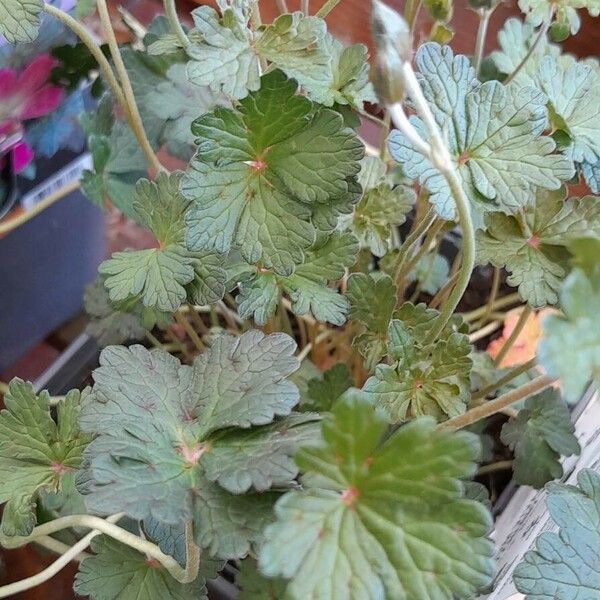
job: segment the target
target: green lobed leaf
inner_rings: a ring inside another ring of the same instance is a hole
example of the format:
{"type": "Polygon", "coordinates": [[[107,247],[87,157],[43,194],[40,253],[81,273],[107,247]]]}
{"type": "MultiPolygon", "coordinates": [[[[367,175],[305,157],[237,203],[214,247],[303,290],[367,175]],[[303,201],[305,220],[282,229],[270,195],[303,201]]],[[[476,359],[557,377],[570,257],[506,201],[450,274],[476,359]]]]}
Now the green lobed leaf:
{"type": "Polygon", "coordinates": [[[285,597],[285,592],[287,584],[285,580],[281,578],[267,578],[261,575],[255,560],[251,558],[247,558],[241,562],[240,568],[235,581],[236,585],[240,590],[238,597],[241,600],[273,600],[285,597]]]}
{"type": "Polygon", "coordinates": [[[43,9],[43,0],[0,0],[0,34],[4,36],[8,42],[13,43],[34,41],[38,35],[39,23],[39,16],[43,9]]]}
{"type": "MultiPolygon", "coordinates": [[[[499,211],[508,214],[515,214],[529,202],[535,187],[556,190],[574,175],[574,165],[568,158],[554,153],[555,143],[552,138],[542,135],[546,122],[545,94],[532,88],[513,85],[506,86],[496,81],[478,82],[466,56],[454,56],[450,48],[433,43],[427,43],[419,48],[416,59],[419,80],[439,126],[447,133],[449,149],[480,227],[482,213],[499,211]]],[[[390,135],[389,144],[391,155],[402,164],[405,175],[419,181],[430,193],[430,200],[441,218],[455,219],[455,207],[446,181],[440,173],[412,144],[403,134],[396,130],[390,135]]],[[[411,123],[427,138],[424,126],[418,118],[411,116],[411,123]]]]}
{"type": "Polygon", "coordinates": [[[192,121],[200,115],[214,109],[216,105],[225,103],[220,97],[206,87],[199,86],[189,80],[186,73],[186,65],[179,63],[171,65],[166,73],[164,79],[155,87],[149,91],[145,97],[144,107],[164,123],[164,130],[161,135],[161,139],[170,155],[186,160],[190,159],[193,153],[194,136],[191,130],[192,121]]]}
{"type": "Polygon", "coordinates": [[[174,172],[170,174],[159,173],[155,182],[143,179],[137,183],[134,207],[137,217],[157,238],[160,247],[144,250],[115,252],[111,258],[100,265],[99,271],[105,278],[105,284],[112,302],[139,301],[146,307],[172,313],[190,297],[196,304],[211,304],[222,298],[225,291],[226,271],[221,267],[222,260],[218,255],[188,251],[184,244],[185,230],[184,215],[190,203],[178,192],[182,173],[174,172]]]}
{"type": "Polygon", "coordinates": [[[374,376],[369,378],[362,389],[374,405],[382,409],[391,423],[398,423],[425,415],[433,416],[438,421],[464,413],[470,396],[471,347],[467,335],[460,333],[453,333],[431,346],[422,346],[420,342],[421,338],[408,322],[395,319],[389,325],[387,351],[392,364],[380,364],[376,367],[374,376]]]}
{"type": "Polygon", "coordinates": [[[600,203],[598,197],[588,196],[581,199],[564,200],[565,193],[562,188],[556,192],[538,191],[532,204],[524,208],[521,218],[499,214],[488,215],[485,219],[486,232],[477,232],[477,259],[481,264],[489,262],[498,267],[505,267],[509,273],[507,283],[518,288],[521,297],[534,307],[557,303],[560,285],[567,273],[569,253],[567,249],[569,241],[579,237],[600,235],[600,203]]]}
{"type": "Polygon", "coordinates": [[[394,187],[385,179],[385,164],[377,157],[368,156],[363,159],[359,181],[364,191],[363,196],[356,207],[348,225],[363,247],[368,247],[375,256],[382,257],[393,247],[392,230],[406,221],[407,214],[414,204],[416,196],[414,190],[408,186],[400,185],[394,187]]]}
{"type": "Polygon", "coordinates": [[[544,532],[536,539],[536,549],[528,551],[514,572],[514,580],[517,588],[529,600],[553,600],[557,598],[568,600],[592,599],[600,596],[600,530],[597,525],[600,520],[600,474],[590,469],[582,469],[578,474],[578,487],[550,482],[546,487],[548,493],[547,504],[551,517],[559,528],[558,533],[544,532]]]}
{"type": "MultiPolygon", "coordinates": [[[[368,48],[362,44],[356,44],[346,47],[327,32],[320,41],[322,52],[328,59],[323,65],[314,65],[304,69],[287,71],[288,75],[295,78],[306,91],[309,97],[316,102],[330,107],[336,104],[343,105],[348,105],[358,111],[362,111],[365,102],[375,103],[377,100],[369,78],[368,48]]],[[[280,68],[286,71],[285,62],[280,68]]]]}
{"type": "Polygon", "coordinates": [[[305,249],[315,242],[316,231],[311,219],[311,206],[320,205],[323,210],[335,211],[337,199],[346,197],[351,190],[349,182],[358,172],[363,148],[352,130],[344,126],[342,116],[328,109],[317,110],[308,99],[295,95],[297,85],[277,70],[263,77],[260,90],[240,102],[239,110],[218,109],[197,119],[193,125],[193,131],[199,138],[198,150],[182,181],[181,192],[193,202],[186,218],[188,247],[194,250],[215,250],[226,253],[235,244],[239,245],[243,258],[250,264],[258,263],[280,275],[291,275],[296,264],[303,262],[305,249]]]}
{"type": "MultiPolygon", "coordinates": [[[[87,488],[86,504],[89,510],[103,514],[122,511],[136,519],[153,518],[166,525],[179,525],[193,517],[197,542],[219,558],[242,557],[249,551],[250,543],[258,539],[276,495],[267,493],[233,496],[211,480],[222,481],[230,490],[245,491],[251,486],[263,490],[270,480],[282,484],[289,453],[293,451],[294,442],[278,444],[277,448],[258,448],[261,442],[268,445],[277,431],[248,428],[271,423],[276,415],[287,416],[298,400],[297,388],[285,378],[298,367],[293,340],[284,334],[265,335],[257,331],[248,331],[238,338],[227,335],[217,337],[207,351],[197,357],[193,366],[182,365],[175,357],[160,351],[150,351],[140,346],[106,348],[101,354],[99,367],[93,374],[95,382],[93,392],[82,407],[80,422],[82,429],[98,434],[86,453],[91,483],[87,488]],[[253,463],[256,456],[268,457],[272,463],[263,465],[253,463]],[[228,446],[246,450],[246,456],[227,450],[228,446]],[[244,465],[255,468],[249,475],[241,472],[244,465]]],[[[299,432],[303,425],[291,420],[298,440],[310,437],[308,432],[299,432]]],[[[311,428],[309,416],[303,416],[307,429],[311,428]]]]}
{"type": "Polygon", "coordinates": [[[416,281],[421,290],[427,294],[434,295],[441,289],[448,280],[450,267],[447,259],[443,255],[431,252],[424,255],[416,264],[414,268],[407,276],[410,281],[416,281]]]}
{"type": "Polygon", "coordinates": [[[318,415],[309,413],[301,414],[293,414],[270,424],[240,432],[233,430],[224,430],[212,436],[210,452],[206,454],[203,464],[207,478],[218,483],[224,489],[234,494],[246,493],[252,487],[258,491],[264,491],[274,487],[286,487],[299,474],[292,457],[300,447],[309,445],[319,439],[320,419],[318,415]]]}
{"type": "Polygon", "coordinates": [[[296,458],[304,474],[303,490],[287,492],[276,504],[277,521],[265,529],[266,540],[259,552],[259,566],[264,575],[291,579],[285,594],[290,599],[318,598],[325,599],[388,598],[392,599],[432,597],[449,600],[454,597],[468,597],[491,580],[493,568],[492,545],[485,537],[491,525],[490,513],[478,502],[464,499],[460,478],[471,476],[480,450],[478,440],[473,434],[436,431],[433,420],[423,418],[408,424],[389,436],[387,423],[362,396],[352,395],[337,404],[323,423],[323,443],[317,448],[302,450],[296,458]]]}
{"type": "Polygon", "coordinates": [[[171,576],[165,568],[149,560],[146,556],[124,544],[106,536],[101,536],[94,539],[91,545],[94,555],[82,561],[75,579],[74,590],[78,595],[89,596],[91,600],[137,600],[142,598],[146,600],[204,600],[208,598],[204,579],[200,577],[190,584],[181,584],[171,576]]]}
{"type": "MultiPolygon", "coordinates": [[[[558,25],[561,30],[565,29],[565,33],[561,34],[559,41],[565,38],[570,34],[576,34],[579,30],[581,22],[576,10],[586,8],[591,16],[598,16],[600,13],[600,3],[596,0],[557,0],[555,3],[548,0],[519,0],[518,5],[522,12],[525,13],[527,21],[536,27],[541,25],[547,20],[550,13],[551,7],[553,7],[553,25],[558,25]]],[[[552,34],[552,27],[550,31],[552,34]]]]}
{"type": "Polygon", "coordinates": [[[80,468],[84,449],[91,440],[91,436],[81,433],[77,426],[77,416],[79,412],[81,393],[77,390],[70,391],[58,405],[56,421],[51,417],[48,392],[36,395],[31,383],[15,378],[9,383],[9,390],[4,399],[5,409],[0,412],[0,504],[5,503],[1,524],[2,533],[7,536],[28,535],[36,524],[35,512],[38,495],[44,491],[60,490],[63,477],[80,468]]]}
{"type": "Polygon", "coordinates": [[[187,69],[192,82],[209,87],[235,99],[243,99],[250,92],[259,90],[260,84],[260,58],[267,60],[294,78],[314,70],[321,71],[330,59],[323,49],[322,42],[326,32],[324,20],[314,17],[306,17],[300,12],[281,15],[270,24],[255,32],[248,29],[249,5],[240,4],[236,6],[222,2],[220,6],[222,17],[211,7],[201,7],[192,11],[195,27],[189,34],[191,43],[186,49],[190,59],[187,69]]]}
{"type": "Polygon", "coordinates": [[[308,411],[325,412],[330,411],[335,403],[353,384],[348,367],[342,363],[338,363],[323,373],[322,376],[316,377],[308,381],[306,397],[300,401],[301,410],[308,411]]]}
{"type": "MultiPolygon", "coordinates": [[[[501,73],[508,75],[514,72],[523,59],[531,49],[536,36],[534,26],[530,23],[524,23],[515,17],[506,20],[498,34],[498,42],[500,49],[492,52],[490,56],[501,73]]],[[[537,75],[542,59],[546,56],[559,57],[561,48],[550,43],[546,37],[542,37],[531,53],[528,59],[513,79],[514,83],[523,86],[536,86],[537,75]]]]}
{"type": "Polygon", "coordinates": [[[262,326],[273,315],[283,292],[291,298],[293,312],[298,315],[311,314],[319,321],[340,325],[344,324],[349,302],[335,289],[327,286],[328,281],[338,281],[344,274],[346,269],[354,264],[358,250],[357,240],[350,233],[335,233],[328,237],[321,237],[314,246],[306,251],[303,263],[297,266],[293,274],[286,277],[258,267],[248,269],[249,273],[239,282],[239,294],[237,298],[240,316],[244,318],[253,315],[255,322],[262,326]]]}
{"type": "Polygon", "coordinates": [[[571,142],[566,152],[575,162],[595,164],[600,158],[600,106],[594,100],[600,93],[600,70],[597,65],[584,64],[568,59],[559,60],[549,56],[542,59],[537,78],[540,89],[547,95],[551,114],[550,120],[556,128],[567,133],[571,142]]]}
{"type": "Polygon", "coordinates": [[[524,408],[518,411],[518,415],[503,425],[500,438],[515,452],[513,471],[516,484],[529,485],[539,489],[549,481],[560,478],[564,472],[559,459],[561,455],[568,456],[580,453],[580,447],[574,434],[574,427],[571,422],[569,410],[555,390],[549,390],[526,400],[524,408]]]}
{"type": "Polygon", "coordinates": [[[376,278],[372,274],[354,273],[348,278],[346,295],[350,303],[349,319],[361,322],[364,327],[363,331],[354,339],[353,344],[364,358],[367,369],[371,370],[381,359],[386,353],[387,336],[388,328],[396,302],[396,289],[391,278],[386,275],[376,278]]]}
{"type": "Polygon", "coordinates": [[[589,276],[580,269],[575,269],[562,284],[560,292],[560,304],[564,315],[549,314],[542,322],[543,335],[538,345],[538,358],[544,369],[549,375],[559,377],[562,390],[568,402],[576,402],[590,379],[597,380],[600,372],[600,333],[597,323],[600,306],[600,270],[596,267],[594,273],[589,276]]]}
{"type": "Polygon", "coordinates": [[[138,340],[143,338],[148,329],[142,324],[140,315],[122,310],[111,303],[102,278],[98,277],[95,281],[88,285],[84,294],[84,307],[91,320],[86,327],[86,331],[97,340],[98,344],[102,347],[113,344],[119,344],[131,340],[138,340]]]}

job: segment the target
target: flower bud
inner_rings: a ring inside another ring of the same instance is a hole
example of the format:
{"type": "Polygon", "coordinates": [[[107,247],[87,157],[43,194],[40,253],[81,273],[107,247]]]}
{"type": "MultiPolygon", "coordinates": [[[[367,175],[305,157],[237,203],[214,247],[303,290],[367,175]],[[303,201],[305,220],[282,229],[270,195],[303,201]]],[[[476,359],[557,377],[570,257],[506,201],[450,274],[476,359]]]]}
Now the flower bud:
{"type": "Polygon", "coordinates": [[[409,27],[402,16],[378,0],[373,0],[371,19],[372,32],[376,50],[376,55],[372,72],[373,85],[381,102],[385,104],[400,102],[404,99],[404,88],[401,71],[403,63],[411,61],[412,43],[409,27]]]}

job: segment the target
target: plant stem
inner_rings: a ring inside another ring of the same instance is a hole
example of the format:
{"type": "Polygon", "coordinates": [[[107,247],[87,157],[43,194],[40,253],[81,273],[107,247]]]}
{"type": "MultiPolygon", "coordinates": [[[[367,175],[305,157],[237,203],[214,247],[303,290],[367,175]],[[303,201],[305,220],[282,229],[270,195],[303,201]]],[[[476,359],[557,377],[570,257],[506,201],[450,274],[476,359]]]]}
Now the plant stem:
{"type": "Polygon", "coordinates": [[[401,67],[401,73],[405,87],[415,106],[416,110],[422,119],[429,134],[429,144],[423,142],[408,120],[399,127],[407,137],[415,136],[422,142],[416,146],[429,149],[425,153],[434,167],[438,169],[447,182],[456,206],[458,221],[461,226],[463,235],[463,258],[455,286],[441,307],[439,316],[426,337],[425,343],[432,343],[441,333],[454,312],[469,283],[475,260],[475,234],[471,216],[469,203],[454,164],[432,112],[426,100],[410,63],[406,60],[401,67]],[[413,134],[408,134],[412,130],[413,134]]]}
{"type": "Polygon", "coordinates": [[[426,233],[433,223],[436,218],[436,214],[433,208],[430,208],[424,217],[416,226],[411,233],[407,236],[402,245],[399,252],[394,269],[394,280],[397,286],[403,275],[402,274],[404,267],[404,265],[418,240],[426,233]]]}
{"type": "MultiPolygon", "coordinates": [[[[15,548],[30,542],[40,536],[48,535],[67,528],[82,527],[97,530],[96,534],[102,533],[147,555],[156,560],[169,571],[172,576],[180,582],[185,575],[185,571],[174,558],[162,552],[158,546],[118,526],[114,523],[125,516],[122,512],[108,519],[104,519],[93,515],[71,515],[59,518],[35,527],[29,536],[22,537],[2,538],[2,546],[10,548],[15,548]]],[[[79,548],[75,555],[80,553],[84,548],[79,548]]]]}
{"type": "Polygon", "coordinates": [[[549,14],[542,24],[538,33],[528,51],[514,70],[508,76],[504,81],[505,84],[510,83],[523,68],[529,59],[531,57],[542,40],[546,35],[551,23],[555,10],[555,5],[551,3],[549,14]]]}
{"type": "Polygon", "coordinates": [[[499,289],[500,283],[500,270],[498,267],[494,267],[492,282],[490,293],[488,300],[486,304],[486,309],[479,322],[480,327],[484,325],[488,319],[490,314],[493,310],[494,303],[496,299],[499,289]]]}
{"type": "Polygon", "coordinates": [[[178,17],[175,2],[175,0],[164,0],[164,4],[165,14],[170,26],[172,32],[178,39],[181,43],[183,48],[188,48],[190,43],[178,17]]]}
{"type": "Polygon", "coordinates": [[[180,581],[181,583],[186,584],[195,581],[198,576],[200,561],[201,551],[194,541],[193,532],[193,521],[187,521],[185,527],[186,564],[184,577],[180,581]]]}
{"type": "MultiPolygon", "coordinates": [[[[32,543],[57,554],[62,555],[71,550],[71,547],[50,536],[42,536],[35,539],[32,543]]],[[[72,560],[79,562],[90,556],[88,553],[82,552],[75,556],[74,556],[72,560]]]]}
{"type": "Polygon", "coordinates": [[[337,5],[341,0],[327,0],[323,6],[317,11],[316,16],[324,19],[337,5]]]}
{"type": "MultiPolygon", "coordinates": [[[[0,587],[0,598],[5,598],[39,585],[50,579],[84,551],[90,544],[93,538],[102,533],[98,529],[93,529],[77,543],[66,551],[63,555],[48,567],[39,573],[35,575],[19,581],[0,587]]],[[[95,517],[94,518],[110,525],[121,518],[124,515],[120,514],[106,518],[106,520],[95,517]]]]}
{"type": "Polygon", "coordinates": [[[458,276],[458,271],[450,276],[448,280],[444,285],[435,295],[430,302],[429,305],[430,308],[436,308],[445,298],[450,289],[453,287],[458,276]]]}
{"type": "Polygon", "coordinates": [[[276,0],[276,4],[279,12],[281,14],[285,14],[289,13],[286,0],[276,0]]]}
{"type": "Polygon", "coordinates": [[[387,139],[390,128],[391,122],[391,117],[390,113],[386,109],[384,116],[381,126],[380,133],[379,150],[379,154],[380,158],[384,161],[386,160],[387,146],[387,139]]]}
{"type": "Polygon", "coordinates": [[[529,305],[525,305],[513,330],[500,349],[494,360],[495,367],[500,365],[510,349],[513,345],[522,331],[532,311],[529,305]]]}
{"type": "Polygon", "coordinates": [[[186,333],[193,343],[197,350],[201,352],[205,350],[205,346],[201,339],[186,317],[182,314],[179,309],[174,312],[174,317],[177,323],[184,329],[186,333]]]}
{"type": "Polygon", "coordinates": [[[99,47],[87,30],[68,14],[57,8],[51,4],[45,2],[44,7],[45,11],[59,20],[67,27],[73,31],[84,44],[98,63],[100,70],[106,81],[116,101],[123,109],[127,113],[127,105],[118,81],[115,76],[111,66],[99,47]]]}
{"type": "Polygon", "coordinates": [[[472,395],[472,400],[479,400],[486,397],[504,385],[505,385],[522,374],[525,373],[536,366],[536,359],[534,358],[513,369],[495,382],[484,387],[472,395]]]}
{"type": "Polygon", "coordinates": [[[305,16],[309,16],[310,8],[310,0],[301,0],[301,11],[305,16]]]}
{"type": "Polygon", "coordinates": [[[408,25],[411,32],[413,31],[416,20],[422,5],[422,0],[407,0],[405,7],[404,13],[404,17],[408,25]]]}
{"type": "MultiPolygon", "coordinates": [[[[515,304],[521,299],[519,293],[516,292],[502,297],[494,301],[492,308],[496,310],[515,304]]],[[[484,314],[487,309],[485,305],[461,315],[464,320],[468,322],[473,321],[477,319],[484,314]]]]}
{"type": "Polygon", "coordinates": [[[111,23],[106,0],[96,0],[97,4],[100,21],[104,36],[108,44],[115,67],[116,72],[121,84],[126,103],[127,109],[126,113],[129,117],[129,123],[139,144],[145,155],[151,167],[158,172],[164,170],[164,168],[159,161],[147,137],[137,105],[131,83],[119,49],[117,41],[111,23]]]}
{"type": "Polygon", "coordinates": [[[502,324],[502,321],[492,321],[483,327],[470,334],[469,335],[469,342],[474,343],[479,340],[486,337],[498,329],[499,329],[502,324]]]}
{"type": "Polygon", "coordinates": [[[497,413],[517,402],[538,393],[551,386],[557,379],[546,375],[542,375],[529,382],[493,400],[469,410],[465,413],[441,423],[436,427],[439,429],[459,429],[465,427],[497,413]]]}
{"type": "Polygon", "coordinates": [[[479,25],[477,34],[475,50],[473,60],[473,65],[476,75],[479,75],[485,46],[485,42],[490,18],[496,6],[492,7],[487,9],[479,9],[477,12],[479,19],[479,25]]]}
{"type": "Polygon", "coordinates": [[[502,470],[507,470],[512,468],[513,464],[513,460],[505,460],[489,464],[483,466],[479,468],[477,472],[477,476],[483,475],[502,470]]]}

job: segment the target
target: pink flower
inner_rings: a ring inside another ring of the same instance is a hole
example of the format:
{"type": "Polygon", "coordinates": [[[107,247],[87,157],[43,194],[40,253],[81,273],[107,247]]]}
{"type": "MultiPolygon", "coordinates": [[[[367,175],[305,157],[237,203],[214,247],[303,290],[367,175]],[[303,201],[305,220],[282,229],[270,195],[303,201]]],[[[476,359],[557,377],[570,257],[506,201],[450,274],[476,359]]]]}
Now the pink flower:
{"type": "MultiPolygon", "coordinates": [[[[36,57],[21,73],[11,69],[0,69],[0,134],[8,134],[22,129],[22,122],[43,116],[55,110],[62,102],[64,90],[48,83],[51,72],[58,62],[47,54],[36,57]]],[[[31,161],[33,157],[33,151],[22,141],[12,148],[13,169],[17,172],[22,171],[31,161]]]]}

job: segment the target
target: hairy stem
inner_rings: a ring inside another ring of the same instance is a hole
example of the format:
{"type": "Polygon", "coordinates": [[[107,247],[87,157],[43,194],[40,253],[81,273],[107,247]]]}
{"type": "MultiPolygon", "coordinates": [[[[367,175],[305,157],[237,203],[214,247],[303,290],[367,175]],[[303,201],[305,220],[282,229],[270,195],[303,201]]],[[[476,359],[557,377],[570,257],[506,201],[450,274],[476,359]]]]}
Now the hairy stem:
{"type": "Polygon", "coordinates": [[[544,375],[542,375],[529,382],[493,400],[469,410],[463,414],[443,422],[438,425],[438,429],[459,429],[467,426],[500,412],[511,405],[521,400],[525,399],[546,389],[552,385],[557,379],[544,375]]]}
{"type": "Polygon", "coordinates": [[[516,367],[499,379],[493,383],[486,386],[479,390],[474,394],[472,396],[472,400],[481,400],[519,376],[528,371],[536,366],[536,359],[534,358],[525,363],[516,367]]]}
{"type": "MultiPolygon", "coordinates": [[[[124,517],[123,512],[106,519],[91,515],[71,515],[59,518],[35,527],[29,536],[23,537],[2,538],[2,546],[11,548],[18,547],[28,543],[40,536],[45,536],[67,528],[78,527],[85,527],[107,535],[120,542],[127,545],[156,560],[169,571],[172,576],[180,582],[185,575],[185,571],[174,558],[162,552],[158,546],[118,526],[113,523],[124,517]]],[[[84,548],[79,548],[75,555],[80,553],[84,548]]]]}
{"type": "Polygon", "coordinates": [[[531,315],[532,311],[529,305],[525,305],[513,330],[500,349],[494,360],[494,365],[499,366],[502,362],[524,328],[528,319],[531,315]]]}
{"type": "Polygon", "coordinates": [[[324,19],[338,4],[341,0],[327,0],[323,6],[317,11],[316,16],[324,19]]]}
{"type": "Polygon", "coordinates": [[[193,521],[188,521],[185,526],[186,565],[184,575],[180,581],[184,584],[194,582],[198,576],[201,552],[199,547],[195,544],[193,533],[193,521]]]}
{"type": "Polygon", "coordinates": [[[469,339],[470,343],[474,343],[477,341],[486,337],[501,327],[503,321],[492,321],[481,328],[469,334],[469,339]]]}
{"type": "Polygon", "coordinates": [[[545,37],[550,26],[555,10],[555,5],[551,3],[549,14],[542,24],[538,33],[528,51],[514,70],[508,76],[504,81],[505,84],[510,83],[518,74],[523,68],[533,54],[540,43],[545,37]]]}
{"type": "Polygon", "coordinates": [[[286,0],[276,0],[276,2],[277,8],[280,14],[285,14],[289,13],[286,0]]]}
{"type": "MultiPolygon", "coordinates": [[[[0,598],[5,598],[37,586],[52,578],[73,560],[77,558],[90,544],[93,538],[101,533],[100,529],[95,528],[78,542],[67,550],[64,554],[48,567],[39,573],[35,575],[19,581],[0,587],[0,598]]],[[[111,524],[122,518],[123,514],[117,514],[107,518],[106,520],[95,517],[93,518],[108,525],[117,527],[111,524]]],[[[43,534],[40,538],[46,538],[43,534]]],[[[32,538],[33,534],[27,538],[32,538]]]]}
{"type": "Polygon", "coordinates": [[[409,31],[413,31],[416,21],[422,5],[422,0],[407,0],[404,11],[404,17],[409,27],[409,31]]]}
{"type": "Polygon", "coordinates": [[[127,114],[127,104],[124,96],[110,64],[95,41],[87,30],[68,14],[57,8],[51,4],[47,3],[43,5],[45,11],[56,18],[77,35],[90,52],[98,64],[101,72],[109,87],[116,101],[127,114]]]}
{"type": "Polygon", "coordinates": [[[175,0],[164,0],[164,6],[165,14],[170,26],[172,32],[178,39],[181,43],[184,49],[188,47],[190,43],[178,17],[175,4],[175,0]]]}
{"type": "Polygon", "coordinates": [[[493,310],[494,303],[496,300],[499,289],[500,283],[500,270],[498,267],[494,267],[492,282],[490,292],[485,308],[486,309],[479,322],[479,326],[483,326],[488,321],[489,317],[493,310]]]}
{"type": "MultiPolygon", "coordinates": [[[[521,299],[520,294],[517,292],[501,297],[494,301],[492,308],[494,311],[518,303],[521,299]]],[[[476,320],[484,314],[487,309],[485,305],[461,315],[464,320],[468,322],[476,320]]]]}
{"type": "Polygon", "coordinates": [[[429,135],[429,144],[425,143],[414,129],[402,111],[400,122],[396,122],[394,111],[391,115],[395,123],[403,132],[440,172],[447,181],[456,206],[458,221],[461,226],[463,234],[463,258],[454,288],[440,308],[440,314],[427,336],[425,343],[432,343],[443,330],[456,308],[469,283],[475,260],[475,233],[471,216],[469,203],[452,159],[443,139],[442,135],[427,101],[424,96],[412,67],[407,61],[402,64],[401,73],[406,90],[413,102],[417,111],[424,123],[429,135]],[[418,138],[419,142],[415,144],[414,135],[418,138]]]}
{"type": "Polygon", "coordinates": [[[483,466],[479,468],[477,472],[477,476],[488,474],[499,471],[511,469],[513,465],[513,460],[506,460],[493,463],[491,463],[483,466]]]}
{"type": "Polygon", "coordinates": [[[127,107],[128,120],[136,138],[149,163],[157,172],[164,169],[157,157],[147,137],[137,105],[131,83],[119,49],[117,41],[111,23],[106,0],[96,0],[101,24],[104,36],[108,44],[115,67],[118,76],[122,87],[127,107]]]}
{"type": "Polygon", "coordinates": [[[197,350],[201,351],[205,350],[205,346],[200,337],[189,321],[187,319],[181,312],[179,309],[174,313],[174,317],[177,323],[184,329],[186,333],[193,343],[197,350]]]}
{"type": "Polygon", "coordinates": [[[301,12],[306,16],[308,16],[310,11],[310,0],[301,0],[300,9],[301,7],[301,12]]]}
{"type": "Polygon", "coordinates": [[[415,245],[428,230],[436,219],[436,215],[434,210],[431,207],[423,218],[406,238],[401,247],[394,268],[394,280],[398,288],[403,276],[404,266],[415,245]]]}
{"type": "Polygon", "coordinates": [[[473,58],[473,65],[476,75],[479,75],[485,46],[485,42],[487,34],[490,18],[496,6],[491,7],[493,8],[483,9],[479,9],[477,12],[479,19],[479,24],[476,41],[475,50],[473,58]]]}

